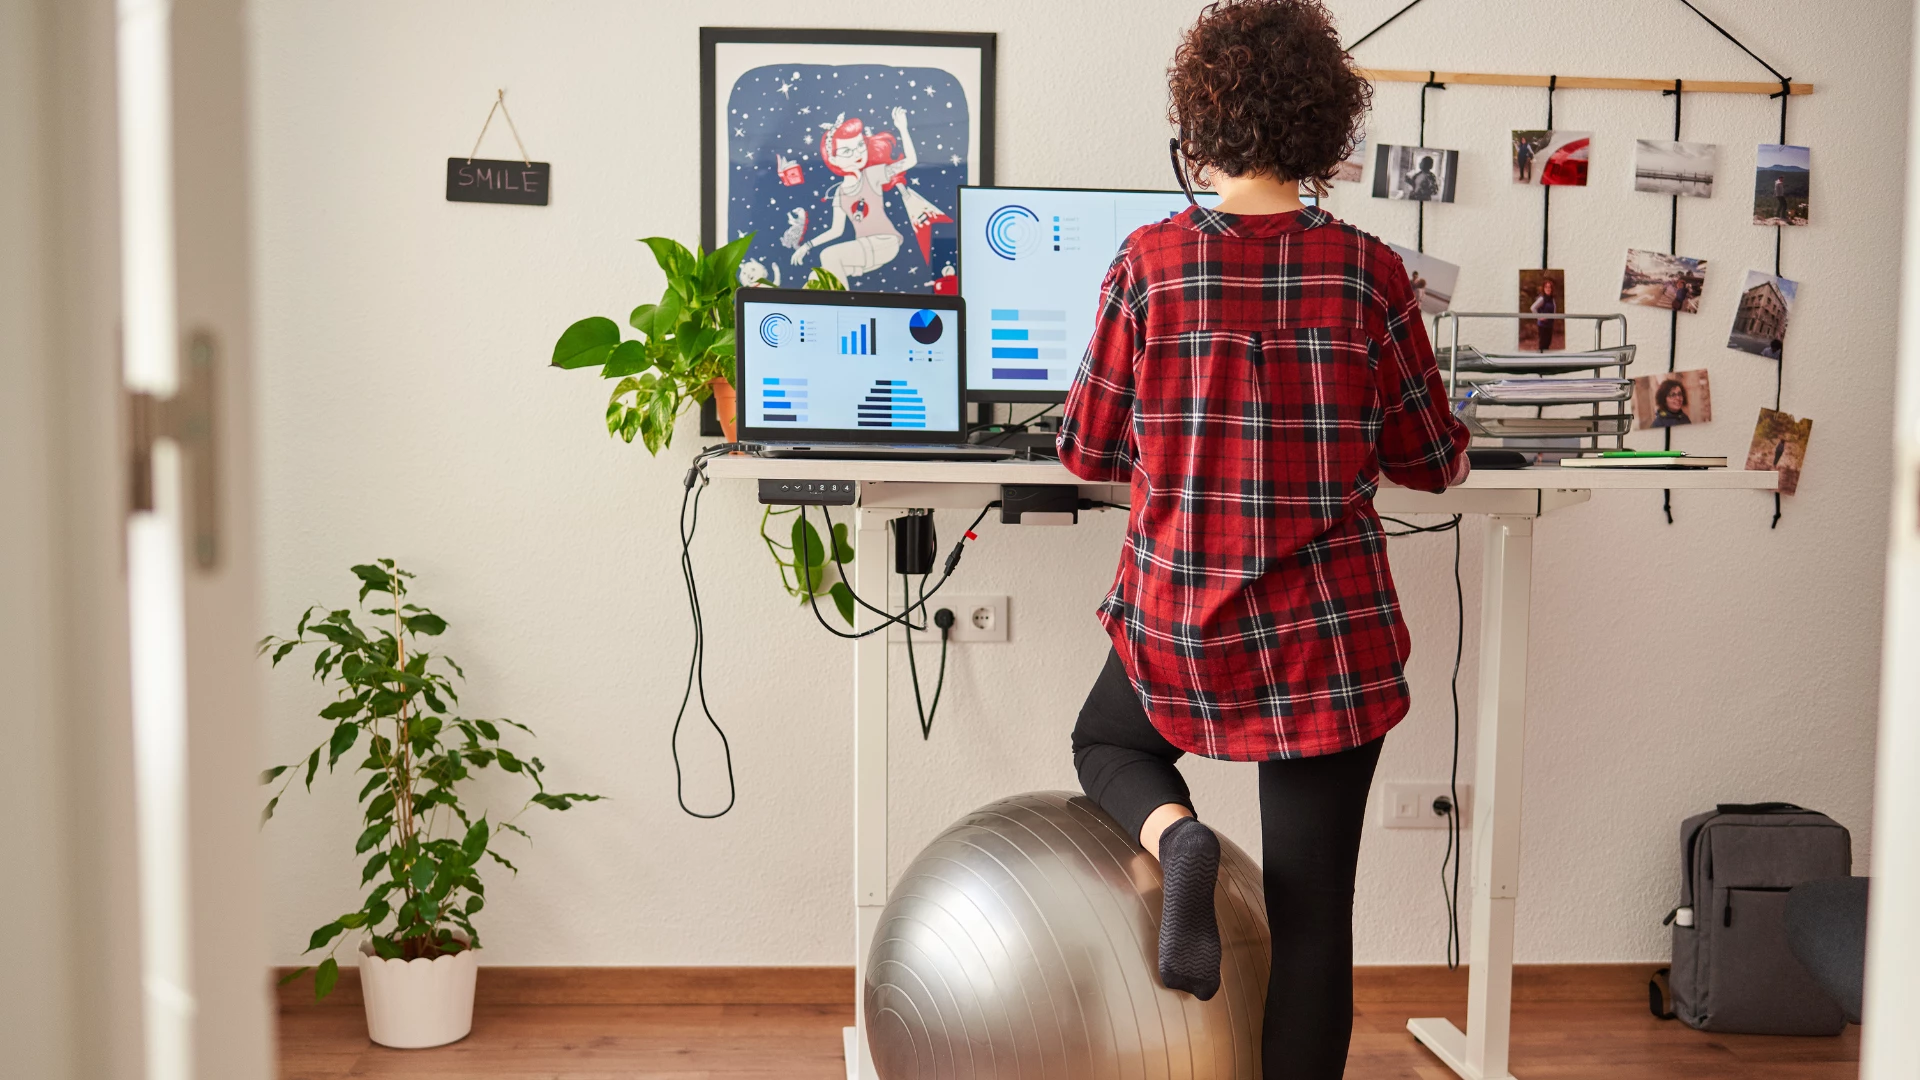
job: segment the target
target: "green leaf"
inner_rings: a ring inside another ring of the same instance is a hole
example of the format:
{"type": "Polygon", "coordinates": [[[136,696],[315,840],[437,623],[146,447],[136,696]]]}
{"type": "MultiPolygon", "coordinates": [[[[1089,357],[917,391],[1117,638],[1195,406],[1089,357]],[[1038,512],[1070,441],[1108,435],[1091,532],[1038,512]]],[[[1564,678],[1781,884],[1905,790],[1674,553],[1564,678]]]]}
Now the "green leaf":
{"type": "Polygon", "coordinates": [[[581,320],[571,325],[561,336],[554,347],[551,366],[567,369],[573,369],[597,366],[605,363],[609,355],[620,342],[620,328],[610,319],[596,316],[581,320]]]}
{"type": "Polygon", "coordinates": [[[345,927],[339,920],[323,925],[312,933],[307,951],[313,951],[324,947],[336,937],[345,931],[345,927]]]}
{"type": "Polygon", "coordinates": [[[281,977],[276,984],[278,986],[284,986],[311,970],[311,966],[301,966],[281,977]]]}
{"type": "Polygon", "coordinates": [[[832,531],[835,553],[835,558],[840,562],[851,562],[854,558],[854,550],[850,542],[847,523],[834,523],[832,531]]]}
{"type": "Polygon", "coordinates": [[[825,562],[827,554],[826,549],[817,530],[803,517],[796,517],[791,532],[791,542],[793,549],[796,567],[819,567],[825,562]]]}
{"type": "Polygon", "coordinates": [[[355,855],[362,854],[376,845],[392,828],[391,822],[383,820],[367,827],[356,841],[355,855]]]}
{"type": "Polygon", "coordinates": [[[276,766],[264,771],[260,774],[259,782],[262,786],[270,783],[275,779],[287,771],[290,766],[283,765],[276,766]]]}
{"type": "Polygon", "coordinates": [[[371,592],[382,592],[393,594],[396,587],[390,574],[379,565],[356,565],[350,569],[363,583],[359,596],[362,601],[371,592]]]}
{"type": "Polygon", "coordinates": [[[328,764],[330,769],[346,751],[350,749],[356,740],[360,730],[358,725],[350,723],[342,723],[335,728],[330,739],[328,764]]]}
{"type": "Polygon", "coordinates": [[[611,352],[602,371],[602,378],[620,378],[635,375],[655,365],[653,359],[645,345],[638,341],[625,341],[611,352]]]}
{"type": "Polygon", "coordinates": [[[510,773],[521,773],[524,765],[516,756],[503,748],[496,752],[498,764],[506,771],[510,773]]]}
{"type": "Polygon", "coordinates": [[[697,265],[695,257],[685,246],[669,238],[659,237],[641,239],[651,250],[670,283],[676,286],[687,282],[696,271],[697,265]]]}
{"type": "Polygon", "coordinates": [[[316,748],[311,754],[308,760],[305,781],[305,787],[310,792],[313,779],[319,767],[320,749],[316,748]]]}
{"type": "Polygon", "coordinates": [[[343,926],[349,928],[358,928],[364,925],[366,921],[366,913],[362,911],[347,914],[340,917],[337,921],[343,926]]]}
{"type": "MultiPolygon", "coordinates": [[[[391,813],[395,806],[395,797],[391,791],[383,791],[369,804],[363,816],[366,821],[378,821],[391,813]]],[[[376,780],[385,781],[387,777],[383,774],[376,776],[376,780]]]]}
{"type": "Polygon", "coordinates": [[[703,293],[717,297],[725,296],[731,291],[730,286],[736,286],[739,266],[753,238],[754,233],[748,233],[725,245],[701,259],[700,284],[703,293]]]}
{"type": "Polygon", "coordinates": [[[815,267],[803,287],[809,290],[834,291],[844,291],[846,287],[838,277],[823,267],[815,267]]]}
{"type": "Polygon", "coordinates": [[[363,709],[363,702],[356,698],[349,698],[332,703],[322,710],[319,715],[321,719],[343,719],[357,714],[363,709]]]}
{"type": "Polygon", "coordinates": [[[480,911],[484,906],[484,898],[478,895],[472,895],[467,899],[464,910],[466,915],[470,916],[480,911]]]}
{"type": "Polygon", "coordinates": [[[259,822],[263,825],[272,818],[274,810],[279,800],[279,796],[274,796],[264,808],[259,822]]]}
{"type": "Polygon", "coordinates": [[[635,330],[643,335],[652,336],[652,321],[657,305],[651,304],[642,304],[635,307],[629,315],[629,325],[635,330]]]}
{"type": "Polygon", "coordinates": [[[275,666],[296,648],[297,642],[289,641],[277,648],[274,653],[271,660],[271,665],[275,666]]]}
{"type": "Polygon", "coordinates": [[[409,880],[412,887],[417,891],[424,891],[431,885],[437,869],[437,864],[428,856],[423,854],[411,869],[409,880]]]}
{"type": "Polygon", "coordinates": [[[665,338],[676,333],[686,314],[686,305],[683,296],[678,292],[670,288],[663,296],[654,313],[653,320],[653,334],[650,340],[659,343],[665,338]]]}
{"type": "Polygon", "coordinates": [[[844,582],[836,582],[827,590],[840,615],[850,627],[854,621],[854,597],[851,591],[844,582]]]}
{"type": "MultiPolygon", "coordinates": [[[[437,636],[445,631],[447,624],[442,618],[429,612],[423,612],[401,619],[405,628],[412,633],[430,636],[437,636]]],[[[417,654],[415,658],[424,664],[425,657],[417,654]]]]}
{"type": "Polygon", "coordinates": [[[356,802],[365,801],[368,795],[388,782],[389,777],[384,772],[376,771],[370,778],[357,797],[356,802]]]}
{"type": "Polygon", "coordinates": [[[362,876],[362,884],[369,882],[386,866],[389,854],[385,851],[379,851],[364,865],[362,876]]]}
{"type": "Polygon", "coordinates": [[[461,845],[462,853],[469,864],[477,862],[486,847],[490,834],[486,819],[484,815],[469,828],[461,845]]]}
{"type": "Polygon", "coordinates": [[[314,987],[316,1000],[323,999],[331,993],[337,983],[339,975],[338,963],[334,958],[328,957],[318,967],[315,972],[314,987]]]}
{"type": "Polygon", "coordinates": [[[481,735],[488,740],[497,742],[500,737],[499,730],[490,720],[479,719],[472,722],[481,735]]]}
{"type": "Polygon", "coordinates": [[[372,944],[376,954],[379,958],[392,960],[401,958],[401,951],[399,947],[385,937],[377,937],[372,939],[372,944]]]}

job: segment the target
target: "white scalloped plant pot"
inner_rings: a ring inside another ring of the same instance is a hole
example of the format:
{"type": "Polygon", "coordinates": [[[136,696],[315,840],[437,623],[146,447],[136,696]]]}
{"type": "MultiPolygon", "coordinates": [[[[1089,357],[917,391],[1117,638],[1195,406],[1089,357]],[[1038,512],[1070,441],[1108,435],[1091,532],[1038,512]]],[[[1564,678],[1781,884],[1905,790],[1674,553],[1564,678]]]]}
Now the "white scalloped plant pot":
{"type": "Polygon", "coordinates": [[[464,1038],[471,1031],[477,968],[477,948],[431,959],[387,960],[374,955],[370,945],[362,944],[359,966],[366,1019],[371,1040],[383,1046],[406,1049],[440,1046],[464,1038]]]}

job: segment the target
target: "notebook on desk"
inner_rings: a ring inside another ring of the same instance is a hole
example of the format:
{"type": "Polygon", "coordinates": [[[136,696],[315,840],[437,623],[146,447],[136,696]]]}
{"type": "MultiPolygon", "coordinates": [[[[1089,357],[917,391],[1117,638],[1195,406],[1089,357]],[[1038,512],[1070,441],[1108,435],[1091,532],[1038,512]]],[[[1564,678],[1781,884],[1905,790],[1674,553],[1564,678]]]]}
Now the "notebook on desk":
{"type": "Polygon", "coordinates": [[[746,288],[736,292],[736,369],[738,433],[741,441],[759,444],[759,454],[776,457],[871,458],[995,460],[1014,455],[1010,447],[967,444],[964,425],[965,331],[961,297],[746,288]]]}

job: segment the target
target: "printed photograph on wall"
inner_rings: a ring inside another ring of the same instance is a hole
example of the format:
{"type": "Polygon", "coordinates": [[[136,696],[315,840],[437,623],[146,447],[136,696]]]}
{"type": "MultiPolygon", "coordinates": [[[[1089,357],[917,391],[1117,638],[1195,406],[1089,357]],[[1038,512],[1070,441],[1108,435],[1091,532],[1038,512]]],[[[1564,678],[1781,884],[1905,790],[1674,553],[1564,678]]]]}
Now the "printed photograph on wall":
{"type": "Polygon", "coordinates": [[[1778,492],[1787,495],[1795,494],[1807,451],[1812,423],[1811,419],[1797,419],[1790,414],[1762,407],[1760,411],[1745,466],[1748,470],[1780,472],[1778,492]]]}
{"type": "Polygon", "coordinates": [[[1353,148],[1337,165],[1332,178],[1335,182],[1358,183],[1362,180],[1367,143],[1366,133],[1362,131],[1359,135],[1353,148]]]}
{"type": "Polygon", "coordinates": [[[1390,248],[1401,257],[1423,313],[1432,314],[1448,310],[1456,286],[1459,269],[1457,265],[1427,254],[1389,243],[1390,248]]]}
{"type": "MultiPolygon", "coordinates": [[[[1519,273],[1518,311],[1543,315],[1564,314],[1567,309],[1565,298],[1566,292],[1565,271],[1561,269],[1522,269],[1519,273]]],[[[1520,348],[1542,351],[1559,350],[1565,348],[1566,319],[1541,318],[1520,321],[1518,333],[1520,348]]]]}
{"type": "Polygon", "coordinates": [[[1653,251],[1628,249],[1620,298],[1622,302],[1691,313],[1697,312],[1699,299],[1704,287],[1704,271],[1708,261],[1653,251]]]}
{"type": "Polygon", "coordinates": [[[1709,376],[1706,368],[1636,377],[1633,381],[1632,405],[1636,429],[1655,429],[1709,422],[1712,414],[1709,376]]]}
{"type": "Polygon", "coordinates": [[[1651,140],[1636,140],[1634,167],[1634,190],[1672,196],[1711,197],[1717,162],[1717,146],[1713,144],[1651,140]]]}
{"type": "Polygon", "coordinates": [[[1512,162],[1514,183],[1521,184],[1556,186],[1586,186],[1587,182],[1591,132],[1540,130],[1513,130],[1512,135],[1512,162]]]}
{"type": "Polygon", "coordinates": [[[1789,319],[1799,283],[1756,270],[1750,270],[1735,310],[1728,347],[1770,359],[1781,357],[1789,319]]]}
{"type": "Polygon", "coordinates": [[[1753,218],[1754,224],[1778,226],[1805,226],[1808,222],[1808,203],[1810,172],[1810,151],[1809,147],[1777,144],[1762,144],[1758,146],[1753,218]]]}
{"type": "Polygon", "coordinates": [[[703,245],[709,250],[752,233],[740,272],[740,283],[800,287],[816,267],[832,272],[850,289],[889,292],[957,292],[957,190],[963,184],[992,184],[995,44],[993,34],[719,28],[701,28],[703,183],[703,245]]]}
{"type": "Polygon", "coordinates": [[[1459,151],[1431,148],[1385,144],[1378,144],[1375,155],[1375,169],[1372,197],[1401,200],[1454,202],[1459,151]]]}

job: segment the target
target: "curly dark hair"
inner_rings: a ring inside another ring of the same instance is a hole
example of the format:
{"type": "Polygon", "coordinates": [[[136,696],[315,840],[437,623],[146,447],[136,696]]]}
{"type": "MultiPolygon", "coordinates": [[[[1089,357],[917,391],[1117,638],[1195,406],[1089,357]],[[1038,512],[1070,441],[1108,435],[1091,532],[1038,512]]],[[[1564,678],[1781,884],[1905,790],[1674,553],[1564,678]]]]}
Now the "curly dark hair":
{"type": "Polygon", "coordinates": [[[1235,177],[1258,172],[1301,182],[1310,191],[1321,195],[1339,162],[1354,148],[1373,87],[1355,72],[1322,0],[1220,0],[1207,6],[1179,45],[1169,69],[1170,120],[1182,130],[1182,149],[1195,173],[1207,167],[1235,177]]]}

